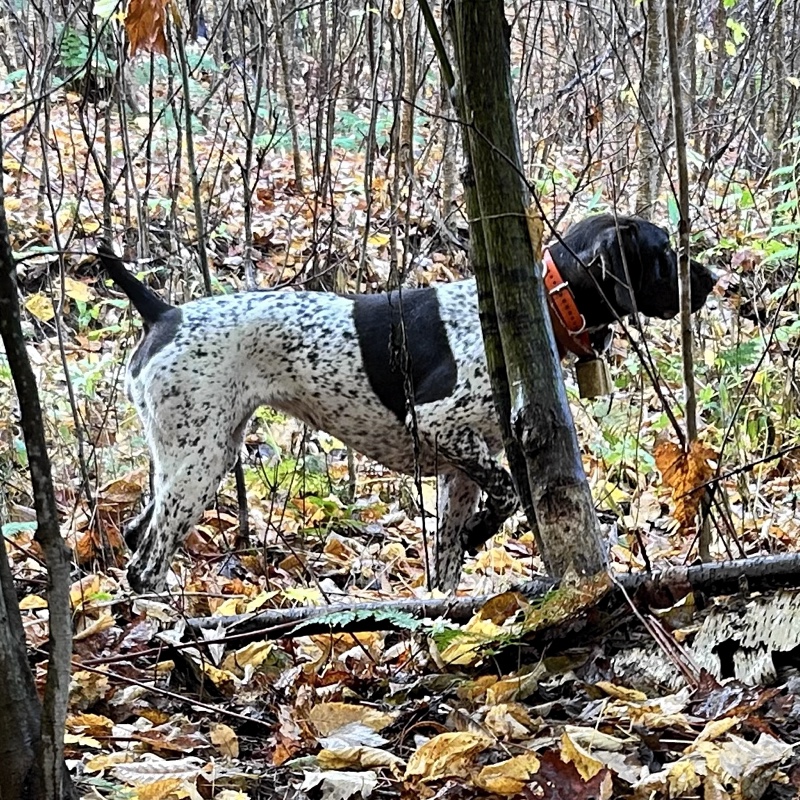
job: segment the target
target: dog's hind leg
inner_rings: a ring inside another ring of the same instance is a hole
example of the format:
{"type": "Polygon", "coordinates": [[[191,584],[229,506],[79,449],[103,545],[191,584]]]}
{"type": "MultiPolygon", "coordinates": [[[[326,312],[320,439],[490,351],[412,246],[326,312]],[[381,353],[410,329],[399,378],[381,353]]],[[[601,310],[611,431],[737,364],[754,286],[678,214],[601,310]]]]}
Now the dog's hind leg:
{"type": "MultiPolygon", "coordinates": [[[[190,442],[188,436],[180,437],[172,430],[149,432],[150,446],[155,476],[155,490],[149,519],[128,568],[129,583],[136,592],[159,591],[164,588],[167,573],[173,556],[189,531],[212,501],[221,480],[234,464],[243,424],[235,425],[230,413],[221,412],[217,419],[207,418],[203,421],[202,430],[207,436],[196,435],[190,442]]],[[[147,513],[147,509],[136,520],[141,524],[147,513]]]]}
{"type": "Polygon", "coordinates": [[[480,487],[460,470],[453,470],[441,474],[439,478],[438,527],[431,572],[433,573],[435,586],[444,591],[455,591],[459,580],[465,548],[463,540],[463,535],[466,524],[475,515],[481,492],[480,487]]]}
{"type": "Polygon", "coordinates": [[[460,431],[459,436],[440,446],[440,451],[450,464],[458,469],[466,480],[456,484],[463,495],[464,487],[471,484],[474,488],[476,502],[481,490],[487,497],[481,510],[475,511],[477,503],[472,501],[469,514],[464,517],[463,510],[467,504],[449,501],[449,505],[462,511],[451,525],[447,519],[440,520],[440,546],[437,555],[437,567],[441,561],[441,568],[437,570],[439,588],[452,592],[457,585],[464,551],[476,549],[497,532],[502,524],[518,507],[518,497],[510,474],[497,461],[482,438],[471,431],[460,431]],[[447,538],[442,542],[442,531],[447,538]]]}

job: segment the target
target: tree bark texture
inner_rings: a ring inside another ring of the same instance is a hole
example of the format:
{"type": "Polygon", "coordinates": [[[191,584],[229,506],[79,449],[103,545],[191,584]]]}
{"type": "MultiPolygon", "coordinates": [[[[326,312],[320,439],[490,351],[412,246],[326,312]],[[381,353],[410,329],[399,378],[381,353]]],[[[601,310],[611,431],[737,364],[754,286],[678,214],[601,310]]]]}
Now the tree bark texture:
{"type": "Polygon", "coordinates": [[[662,170],[660,151],[661,144],[659,111],[661,107],[661,93],[663,82],[662,0],[646,0],[646,41],[644,70],[640,87],[639,100],[642,118],[638,127],[640,156],[639,167],[639,178],[636,202],[636,214],[651,220],[653,207],[657,198],[662,170]]]}
{"type": "Polygon", "coordinates": [[[509,459],[526,510],[535,512],[530,525],[538,525],[541,554],[550,573],[559,579],[570,567],[582,574],[592,574],[605,568],[605,557],[591,495],[583,469],[545,299],[540,267],[533,255],[526,217],[529,194],[524,178],[510,82],[509,31],[501,0],[465,0],[453,3],[454,44],[459,75],[458,96],[459,112],[464,128],[464,143],[474,180],[476,202],[469,203],[471,240],[478,249],[476,261],[484,337],[509,459]],[[506,380],[496,385],[501,357],[506,366],[506,380]],[[487,280],[482,261],[489,267],[487,280]],[[500,343],[493,329],[495,319],[500,343]]]}
{"type": "Polygon", "coordinates": [[[0,795],[1,799],[54,800],[72,796],[70,780],[63,759],[63,740],[71,669],[72,624],[69,594],[71,561],[69,551],[61,538],[36,380],[29,362],[21,329],[15,269],[0,185],[0,331],[19,401],[21,427],[24,436],[37,518],[36,540],[44,553],[48,575],[47,599],[49,612],[49,663],[43,703],[40,707],[27,658],[24,634],[12,578],[4,548],[0,552],[0,583],[2,587],[0,606],[0,762],[0,795]]]}

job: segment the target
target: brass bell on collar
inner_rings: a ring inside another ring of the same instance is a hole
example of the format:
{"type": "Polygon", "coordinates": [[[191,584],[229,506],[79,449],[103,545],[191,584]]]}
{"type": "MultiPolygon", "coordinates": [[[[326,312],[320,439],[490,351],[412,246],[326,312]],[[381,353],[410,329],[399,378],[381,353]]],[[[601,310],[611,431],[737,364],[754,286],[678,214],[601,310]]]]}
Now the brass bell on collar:
{"type": "Polygon", "coordinates": [[[601,357],[594,357],[576,362],[576,375],[580,398],[587,399],[610,394],[612,387],[611,377],[607,362],[601,357]]]}

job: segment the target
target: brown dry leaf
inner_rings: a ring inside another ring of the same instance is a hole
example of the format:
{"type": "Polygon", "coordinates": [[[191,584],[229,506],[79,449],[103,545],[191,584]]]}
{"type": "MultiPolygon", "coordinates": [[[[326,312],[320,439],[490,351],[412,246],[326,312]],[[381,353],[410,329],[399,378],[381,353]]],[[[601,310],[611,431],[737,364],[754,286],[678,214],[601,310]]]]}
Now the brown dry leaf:
{"type": "Polygon", "coordinates": [[[104,716],[95,714],[77,714],[66,717],[65,726],[69,731],[84,733],[96,736],[107,735],[112,729],[114,724],[112,720],[104,716]]]}
{"type": "Polygon", "coordinates": [[[535,726],[524,706],[517,703],[501,704],[490,706],[483,723],[489,731],[500,738],[504,737],[514,740],[524,739],[529,737],[532,730],[535,726]]]}
{"type": "Polygon", "coordinates": [[[70,689],[70,707],[77,709],[88,708],[99,700],[106,697],[110,687],[109,680],[107,676],[93,672],[78,670],[72,674],[70,689]]]}
{"type": "Polygon", "coordinates": [[[331,702],[318,704],[312,708],[308,715],[308,720],[314,727],[320,736],[328,736],[346,726],[357,723],[365,726],[374,731],[379,731],[386,727],[394,721],[395,715],[378,711],[375,709],[364,706],[339,702],[331,702]]]}
{"type": "Polygon", "coordinates": [[[223,723],[219,723],[212,726],[210,733],[210,740],[218,749],[223,756],[231,758],[238,758],[239,752],[239,744],[237,735],[229,726],[223,723]]]}
{"type": "Polygon", "coordinates": [[[130,44],[130,56],[133,57],[140,48],[166,55],[168,51],[165,33],[166,13],[167,0],[131,0],[125,19],[125,26],[130,44]]]}
{"type": "Polygon", "coordinates": [[[512,796],[522,792],[531,776],[538,772],[540,765],[539,759],[532,753],[527,753],[498,763],[484,767],[475,779],[475,785],[491,793],[507,796],[512,796]]]}
{"type": "Polygon", "coordinates": [[[662,476],[664,483],[670,488],[675,506],[673,515],[683,531],[693,530],[696,517],[702,497],[702,492],[695,490],[710,480],[714,472],[714,468],[710,466],[709,461],[717,459],[717,455],[713,449],[698,441],[692,443],[688,453],[684,452],[678,444],[668,441],[662,441],[657,444],[654,454],[656,465],[662,476]]]}
{"type": "Polygon", "coordinates": [[[518,611],[525,610],[530,607],[530,604],[520,592],[509,591],[491,597],[480,609],[477,613],[478,617],[492,621],[498,625],[517,614],[518,611]]]}
{"type": "Polygon", "coordinates": [[[405,777],[419,776],[422,781],[431,781],[447,777],[468,778],[473,771],[475,756],[493,744],[493,740],[486,735],[467,732],[452,732],[439,734],[424,744],[412,754],[408,762],[405,777]]]}
{"type": "Polygon", "coordinates": [[[118,557],[127,553],[127,547],[119,529],[109,524],[104,524],[102,534],[93,526],[84,531],[77,537],[74,549],[76,560],[81,565],[85,565],[96,559],[109,553],[118,557]]]}
{"type": "Polygon", "coordinates": [[[146,470],[138,469],[129,472],[121,477],[111,481],[102,486],[97,495],[98,507],[108,509],[120,506],[127,507],[140,501],[142,494],[142,486],[147,479],[146,470]]]}

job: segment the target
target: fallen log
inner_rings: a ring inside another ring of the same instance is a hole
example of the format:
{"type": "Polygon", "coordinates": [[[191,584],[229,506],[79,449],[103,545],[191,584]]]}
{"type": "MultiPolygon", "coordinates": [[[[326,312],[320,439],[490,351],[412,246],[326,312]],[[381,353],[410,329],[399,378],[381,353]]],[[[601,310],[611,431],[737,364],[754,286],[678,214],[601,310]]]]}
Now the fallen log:
{"type": "MultiPolygon", "coordinates": [[[[268,609],[250,614],[188,619],[188,628],[197,631],[223,628],[228,636],[235,636],[238,641],[263,638],[271,639],[311,635],[333,631],[352,632],[379,630],[407,630],[419,627],[422,621],[443,618],[456,623],[465,622],[492,597],[488,595],[364,602],[354,601],[321,606],[268,609]]],[[[642,572],[614,575],[610,592],[634,594],[643,595],[649,605],[668,605],[691,591],[702,591],[708,595],[729,594],[800,585],[800,554],[787,554],[665,568],[651,573],[642,572]]],[[[546,577],[524,583],[516,589],[530,601],[540,601],[557,585],[546,577]]]]}

